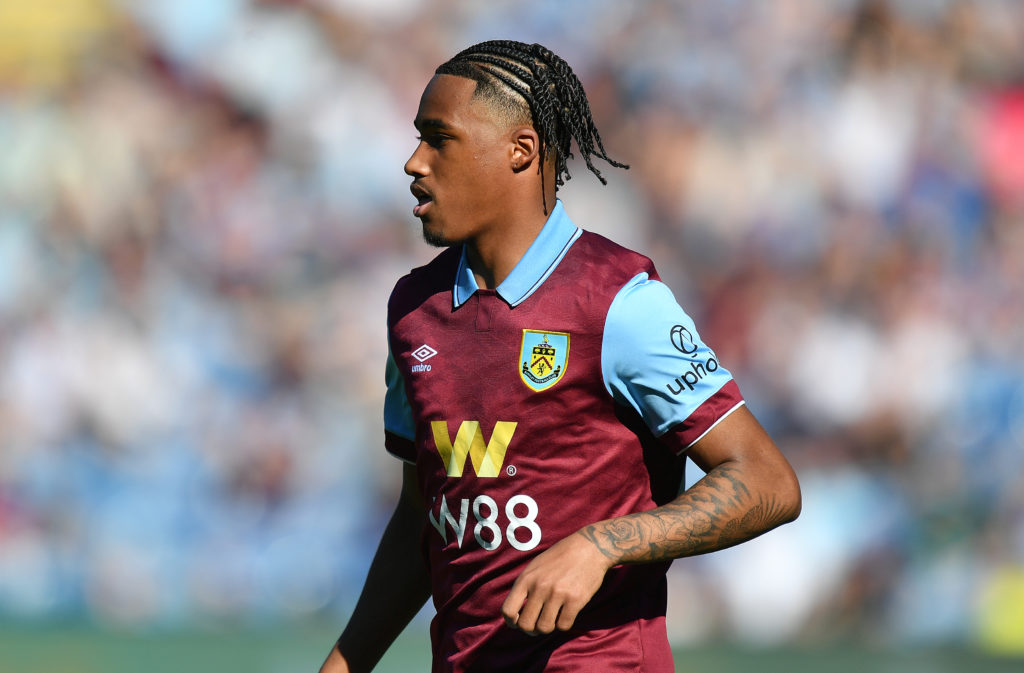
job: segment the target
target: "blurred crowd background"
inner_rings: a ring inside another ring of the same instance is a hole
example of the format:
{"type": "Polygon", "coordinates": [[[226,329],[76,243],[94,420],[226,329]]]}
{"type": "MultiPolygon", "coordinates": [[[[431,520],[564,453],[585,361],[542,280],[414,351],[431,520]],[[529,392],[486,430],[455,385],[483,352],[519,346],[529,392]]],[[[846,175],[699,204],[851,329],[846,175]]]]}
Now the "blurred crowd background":
{"type": "Polygon", "coordinates": [[[371,0],[0,0],[0,619],[37,623],[77,618],[127,628],[326,619],[341,622],[356,597],[396,493],[400,469],[381,447],[386,302],[395,279],[436,253],[421,242],[402,165],[415,146],[412,118],[433,68],[470,43],[499,37],[542,42],[569,61],[585,85],[608,152],[632,168],[607,170],[604,188],[579,164],[561,194],[574,221],[649,254],[801,476],[805,507],[799,521],[740,548],[675,563],[671,572],[670,629],[675,642],[956,644],[1024,654],[1024,3],[1002,0],[696,2],[371,0]]]}

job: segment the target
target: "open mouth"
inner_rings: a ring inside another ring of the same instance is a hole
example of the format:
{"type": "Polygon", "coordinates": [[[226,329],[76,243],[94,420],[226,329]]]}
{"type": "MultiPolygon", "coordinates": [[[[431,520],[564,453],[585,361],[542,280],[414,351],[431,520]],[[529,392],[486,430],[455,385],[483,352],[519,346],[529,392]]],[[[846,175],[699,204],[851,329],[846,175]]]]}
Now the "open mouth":
{"type": "Polygon", "coordinates": [[[413,213],[415,217],[419,217],[423,215],[433,202],[433,198],[430,193],[418,184],[414,183],[410,186],[410,191],[417,200],[417,204],[413,209],[413,213]]]}

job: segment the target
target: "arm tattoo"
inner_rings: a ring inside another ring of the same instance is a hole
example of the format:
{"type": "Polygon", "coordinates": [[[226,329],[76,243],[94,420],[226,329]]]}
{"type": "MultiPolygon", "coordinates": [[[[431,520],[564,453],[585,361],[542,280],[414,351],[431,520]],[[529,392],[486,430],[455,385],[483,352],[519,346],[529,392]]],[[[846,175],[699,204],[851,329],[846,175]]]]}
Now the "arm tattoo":
{"type": "Polygon", "coordinates": [[[774,494],[761,494],[755,499],[741,479],[741,469],[727,465],[720,465],[712,470],[694,486],[674,501],[651,511],[633,514],[587,526],[579,532],[594,544],[604,555],[618,563],[652,562],[705,553],[739,544],[790,520],[793,516],[774,494]]]}

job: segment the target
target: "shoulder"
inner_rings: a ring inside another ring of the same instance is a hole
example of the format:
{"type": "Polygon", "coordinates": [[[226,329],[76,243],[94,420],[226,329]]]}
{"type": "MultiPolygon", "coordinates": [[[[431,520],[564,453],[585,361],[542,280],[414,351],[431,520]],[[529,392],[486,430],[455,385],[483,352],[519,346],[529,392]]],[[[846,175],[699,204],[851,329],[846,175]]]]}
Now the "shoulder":
{"type": "MultiPolygon", "coordinates": [[[[413,310],[437,294],[446,293],[451,294],[454,284],[456,272],[461,256],[461,249],[456,245],[443,251],[427,264],[413,269],[396,282],[388,302],[389,316],[401,316],[413,310]]],[[[392,324],[395,320],[389,318],[392,324]]]]}
{"type": "Polygon", "coordinates": [[[629,269],[635,268],[639,271],[648,271],[654,269],[654,264],[647,256],[623,246],[599,234],[584,230],[578,242],[580,250],[583,254],[603,259],[608,264],[629,269]]]}
{"type": "Polygon", "coordinates": [[[600,287],[613,294],[617,292],[632,279],[639,274],[646,274],[646,278],[659,279],[653,261],[644,255],[623,246],[601,235],[584,230],[566,258],[566,271],[583,283],[596,284],[595,289],[600,287]]]}
{"type": "Polygon", "coordinates": [[[444,250],[428,263],[419,267],[415,267],[397,281],[393,293],[407,292],[419,286],[444,283],[450,286],[454,283],[454,274],[458,266],[461,256],[461,247],[453,246],[444,250]]]}

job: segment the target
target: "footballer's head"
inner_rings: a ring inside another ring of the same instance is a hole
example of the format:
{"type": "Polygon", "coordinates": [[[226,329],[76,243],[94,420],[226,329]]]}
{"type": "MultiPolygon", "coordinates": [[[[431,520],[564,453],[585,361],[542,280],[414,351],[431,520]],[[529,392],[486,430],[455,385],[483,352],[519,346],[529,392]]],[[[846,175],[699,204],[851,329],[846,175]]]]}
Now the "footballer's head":
{"type": "Polygon", "coordinates": [[[422,95],[415,122],[420,142],[404,168],[414,179],[411,189],[418,202],[413,213],[422,221],[425,240],[434,245],[450,245],[477,236],[503,218],[526,195],[535,194],[538,207],[549,213],[557,187],[570,177],[567,165],[574,139],[589,170],[606,182],[590,158],[596,156],[614,166],[627,167],[607,156],[592,118],[584,89],[566,62],[541,45],[508,41],[490,41],[472,46],[438,67],[422,95]]]}

